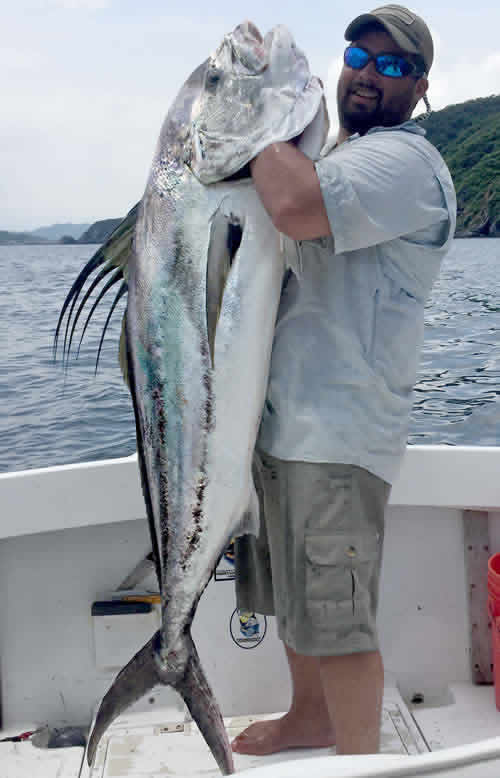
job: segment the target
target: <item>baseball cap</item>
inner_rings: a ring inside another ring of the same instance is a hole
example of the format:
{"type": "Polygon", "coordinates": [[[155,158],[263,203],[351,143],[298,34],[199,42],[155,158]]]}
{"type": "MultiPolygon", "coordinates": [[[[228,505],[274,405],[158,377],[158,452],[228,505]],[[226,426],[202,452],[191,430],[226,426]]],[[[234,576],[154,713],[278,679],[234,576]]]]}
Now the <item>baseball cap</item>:
{"type": "Polygon", "coordinates": [[[356,40],[363,29],[370,25],[376,24],[383,27],[386,31],[401,48],[408,52],[419,55],[423,59],[428,73],[432,64],[434,52],[432,38],[428,27],[420,17],[410,10],[400,5],[391,4],[377,8],[370,12],[357,17],[350,23],[345,32],[345,39],[349,41],[356,40]]]}

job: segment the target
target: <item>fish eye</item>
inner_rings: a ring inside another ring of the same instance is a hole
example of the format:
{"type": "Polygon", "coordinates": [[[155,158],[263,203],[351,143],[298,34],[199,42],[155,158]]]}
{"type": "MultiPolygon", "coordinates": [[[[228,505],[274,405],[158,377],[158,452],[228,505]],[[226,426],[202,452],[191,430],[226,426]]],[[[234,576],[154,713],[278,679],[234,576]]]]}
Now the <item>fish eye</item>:
{"type": "Polygon", "coordinates": [[[209,89],[215,89],[220,82],[222,73],[217,67],[212,66],[207,70],[206,81],[206,87],[209,89]]]}

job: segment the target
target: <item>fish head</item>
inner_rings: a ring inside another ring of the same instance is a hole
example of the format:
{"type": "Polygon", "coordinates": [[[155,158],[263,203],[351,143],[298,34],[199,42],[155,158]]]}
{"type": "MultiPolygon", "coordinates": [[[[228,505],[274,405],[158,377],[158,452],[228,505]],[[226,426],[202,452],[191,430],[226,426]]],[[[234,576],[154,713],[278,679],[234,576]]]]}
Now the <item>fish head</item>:
{"type": "Polygon", "coordinates": [[[192,105],[189,166],[196,177],[204,184],[217,182],[229,177],[240,170],[261,150],[272,142],[288,140],[300,134],[318,112],[324,94],[319,80],[311,76],[306,57],[296,45],[291,33],[282,25],[275,27],[263,38],[256,26],[247,20],[226,35],[215,52],[206,62],[203,87],[192,105]]]}

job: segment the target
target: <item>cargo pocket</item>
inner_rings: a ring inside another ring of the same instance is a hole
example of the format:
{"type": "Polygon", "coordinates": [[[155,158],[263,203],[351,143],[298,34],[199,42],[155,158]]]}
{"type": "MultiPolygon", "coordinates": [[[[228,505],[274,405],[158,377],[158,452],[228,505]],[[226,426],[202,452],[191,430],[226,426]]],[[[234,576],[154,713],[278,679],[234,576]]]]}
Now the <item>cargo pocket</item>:
{"type": "Polygon", "coordinates": [[[325,535],[310,535],[305,537],[306,567],[306,605],[312,624],[316,627],[331,631],[344,630],[350,626],[373,625],[375,615],[372,612],[372,592],[374,584],[374,574],[378,579],[378,570],[380,562],[380,540],[376,534],[360,538],[351,534],[337,535],[333,538],[325,535]]]}

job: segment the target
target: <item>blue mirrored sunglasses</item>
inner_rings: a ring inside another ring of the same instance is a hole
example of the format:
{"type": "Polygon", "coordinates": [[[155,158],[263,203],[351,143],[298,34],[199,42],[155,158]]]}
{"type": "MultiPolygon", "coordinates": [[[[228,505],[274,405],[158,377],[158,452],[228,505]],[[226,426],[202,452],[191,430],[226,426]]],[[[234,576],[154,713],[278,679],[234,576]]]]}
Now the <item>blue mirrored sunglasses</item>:
{"type": "Polygon", "coordinates": [[[376,71],[380,74],[392,78],[401,78],[412,74],[419,77],[423,73],[418,71],[417,66],[412,63],[402,56],[394,53],[382,53],[374,56],[364,49],[358,46],[348,46],[344,53],[344,61],[347,66],[353,69],[359,70],[365,67],[370,61],[374,61],[376,71]]]}

